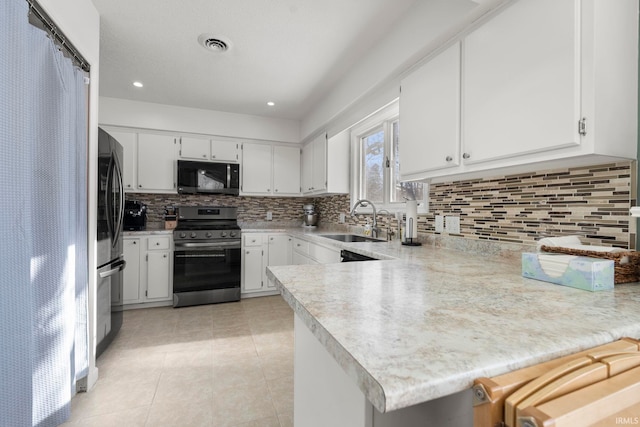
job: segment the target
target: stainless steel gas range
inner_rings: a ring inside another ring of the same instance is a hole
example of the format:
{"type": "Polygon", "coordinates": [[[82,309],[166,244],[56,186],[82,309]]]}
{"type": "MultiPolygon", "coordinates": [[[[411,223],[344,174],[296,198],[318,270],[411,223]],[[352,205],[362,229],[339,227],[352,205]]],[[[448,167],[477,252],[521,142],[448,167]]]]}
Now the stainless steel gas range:
{"type": "Polygon", "coordinates": [[[237,208],[233,207],[199,206],[200,207],[182,206],[178,208],[178,224],[173,234],[174,240],[174,267],[173,284],[174,290],[173,307],[178,307],[235,301],[240,301],[241,259],[241,232],[237,222],[237,208]]]}

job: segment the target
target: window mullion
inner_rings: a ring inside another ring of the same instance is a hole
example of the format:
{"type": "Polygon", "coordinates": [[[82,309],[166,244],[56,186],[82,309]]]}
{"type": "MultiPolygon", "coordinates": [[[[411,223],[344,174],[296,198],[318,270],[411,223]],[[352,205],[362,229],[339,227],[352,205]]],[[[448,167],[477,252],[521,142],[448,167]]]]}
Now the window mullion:
{"type": "Polygon", "coordinates": [[[392,183],[391,164],[392,152],[391,148],[392,142],[392,137],[390,129],[390,121],[385,121],[383,126],[384,130],[384,152],[385,158],[385,162],[384,181],[384,205],[387,206],[390,204],[391,199],[392,183]]]}

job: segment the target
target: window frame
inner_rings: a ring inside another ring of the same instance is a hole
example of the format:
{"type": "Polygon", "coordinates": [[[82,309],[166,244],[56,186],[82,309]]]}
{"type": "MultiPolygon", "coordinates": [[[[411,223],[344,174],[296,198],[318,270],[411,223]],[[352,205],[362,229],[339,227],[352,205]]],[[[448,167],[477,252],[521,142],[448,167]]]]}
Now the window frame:
{"type": "MultiPolygon", "coordinates": [[[[391,213],[404,212],[406,208],[406,202],[391,202],[391,194],[393,181],[392,177],[393,167],[395,160],[393,146],[393,122],[400,122],[398,98],[353,126],[350,130],[351,160],[351,188],[350,195],[352,208],[356,201],[363,198],[364,190],[364,181],[363,176],[364,170],[363,161],[362,139],[380,130],[384,130],[384,161],[389,160],[389,166],[384,166],[383,181],[384,202],[380,203],[373,200],[377,210],[386,209],[391,213]]],[[[418,200],[418,213],[428,213],[428,202],[429,184],[423,181],[423,199],[418,200]]],[[[371,207],[358,207],[358,213],[373,213],[371,207]]],[[[401,137],[399,135],[398,140],[400,144],[401,137]]]]}

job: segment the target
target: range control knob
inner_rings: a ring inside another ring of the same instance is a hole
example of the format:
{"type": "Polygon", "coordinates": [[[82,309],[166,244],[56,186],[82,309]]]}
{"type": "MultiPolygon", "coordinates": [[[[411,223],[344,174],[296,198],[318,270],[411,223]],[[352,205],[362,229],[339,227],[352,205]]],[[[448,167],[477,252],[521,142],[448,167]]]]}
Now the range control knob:
{"type": "Polygon", "coordinates": [[[230,236],[230,237],[234,237],[236,236],[236,232],[235,231],[231,231],[230,236]]]}
{"type": "Polygon", "coordinates": [[[186,237],[186,233],[182,232],[180,234],[180,238],[184,238],[186,237]]]}
{"type": "Polygon", "coordinates": [[[192,232],[190,235],[191,238],[195,238],[197,237],[197,233],[196,232],[192,232]]]}
{"type": "Polygon", "coordinates": [[[212,233],[211,232],[207,232],[206,235],[207,238],[211,238],[212,237],[212,233]]]}
{"type": "Polygon", "coordinates": [[[228,234],[224,231],[222,231],[220,235],[222,238],[226,237],[227,235],[228,234]]]}

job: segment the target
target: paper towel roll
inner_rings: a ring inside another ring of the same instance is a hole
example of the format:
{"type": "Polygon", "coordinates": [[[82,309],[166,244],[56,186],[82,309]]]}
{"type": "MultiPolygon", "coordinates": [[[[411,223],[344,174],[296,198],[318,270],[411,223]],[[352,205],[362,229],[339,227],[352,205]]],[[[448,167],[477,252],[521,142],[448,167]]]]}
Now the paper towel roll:
{"type": "Polygon", "coordinates": [[[417,201],[406,201],[406,223],[405,227],[406,231],[406,238],[417,238],[417,201]]]}

